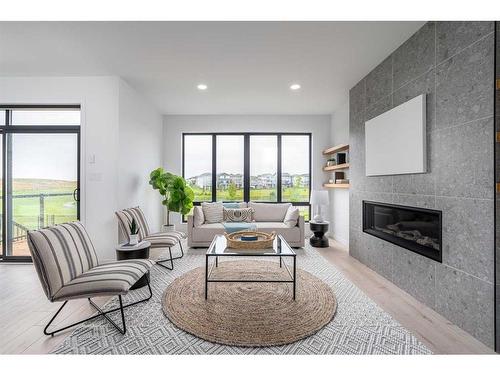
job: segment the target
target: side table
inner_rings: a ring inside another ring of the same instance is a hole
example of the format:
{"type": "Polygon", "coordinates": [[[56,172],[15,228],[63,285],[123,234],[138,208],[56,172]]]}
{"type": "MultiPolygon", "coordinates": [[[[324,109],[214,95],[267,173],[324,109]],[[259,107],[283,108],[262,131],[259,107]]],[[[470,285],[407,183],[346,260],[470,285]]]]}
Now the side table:
{"type": "MultiPolygon", "coordinates": [[[[135,245],[130,245],[125,243],[120,245],[116,247],[116,252],[117,260],[145,259],[149,259],[149,255],[151,243],[148,241],[143,241],[135,245]]],[[[150,278],[150,274],[149,271],[141,277],[130,289],[133,290],[147,285],[150,278]]]]}
{"type": "Polygon", "coordinates": [[[324,236],[328,230],[329,226],[329,222],[325,221],[321,222],[316,222],[312,220],[308,223],[310,224],[310,229],[314,234],[310,238],[310,242],[311,246],[316,247],[329,247],[329,243],[328,238],[324,236]]]}

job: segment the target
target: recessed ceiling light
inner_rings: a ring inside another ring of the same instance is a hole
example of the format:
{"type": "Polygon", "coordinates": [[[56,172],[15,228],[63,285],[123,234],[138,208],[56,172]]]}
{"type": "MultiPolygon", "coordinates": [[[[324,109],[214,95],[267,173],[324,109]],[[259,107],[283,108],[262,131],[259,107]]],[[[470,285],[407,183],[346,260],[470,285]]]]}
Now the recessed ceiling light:
{"type": "Polygon", "coordinates": [[[290,89],[295,91],[300,89],[301,87],[301,85],[297,83],[292,84],[290,85],[290,89]]]}
{"type": "Polygon", "coordinates": [[[198,84],[197,86],[198,90],[205,91],[203,90],[207,90],[208,86],[205,84],[198,84]]]}

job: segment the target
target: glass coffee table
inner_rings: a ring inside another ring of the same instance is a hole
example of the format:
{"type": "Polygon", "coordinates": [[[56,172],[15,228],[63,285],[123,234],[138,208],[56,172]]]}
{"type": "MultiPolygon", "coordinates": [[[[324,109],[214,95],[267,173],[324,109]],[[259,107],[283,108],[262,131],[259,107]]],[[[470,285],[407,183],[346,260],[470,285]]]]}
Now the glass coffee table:
{"type": "Polygon", "coordinates": [[[209,283],[246,283],[250,282],[255,283],[289,283],[293,284],[293,298],[295,301],[296,293],[296,254],[281,235],[277,235],[273,243],[272,248],[262,249],[235,249],[227,247],[226,238],[222,235],[216,235],[206,253],[205,276],[205,299],[208,299],[208,287],[209,283]],[[212,277],[213,270],[218,267],[219,261],[219,257],[275,257],[279,258],[279,269],[277,263],[277,270],[285,268],[289,276],[285,279],[262,280],[248,279],[223,279],[212,277]],[[292,268],[287,264],[286,260],[291,260],[292,268]]]}

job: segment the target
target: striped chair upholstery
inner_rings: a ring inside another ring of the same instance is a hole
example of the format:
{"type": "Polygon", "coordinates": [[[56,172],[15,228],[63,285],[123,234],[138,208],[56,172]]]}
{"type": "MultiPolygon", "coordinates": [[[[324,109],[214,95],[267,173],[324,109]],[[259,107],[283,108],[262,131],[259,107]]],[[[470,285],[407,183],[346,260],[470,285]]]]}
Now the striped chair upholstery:
{"type": "Polygon", "coordinates": [[[134,218],[139,228],[139,241],[149,241],[151,244],[151,248],[162,248],[175,246],[177,244],[186,237],[184,233],[179,231],[163,232],[151,233],[147,221],[143,212],[140,207],[134,207],[115,212],[118,219],[120,229],[125,236],[130,236],[130,231],[129,226],[134,218]]]}
{"type": "Polygon", "coordinates": [[[148,260],[139,260],[123,261],[100,265],[97,256],[95,249],[85,228],[80,222],[71,222],[40,230],[28,232],[28,244],[36,270],[47,298],[51,301],[66,300],[93,296],[125,294],[134,283],[147,272],[154,263],[148,260]]]}
{"type": "Polygon", "coordinates": [[[118,261],[103,264],[93,268],[81,274],[61,288],[55,295],[53,301],[71,300],[70,299],[108,295],[114,295],[125,294],[135,283],[144,274],[154,265],[153,261],[141,259],[118,261]]]}

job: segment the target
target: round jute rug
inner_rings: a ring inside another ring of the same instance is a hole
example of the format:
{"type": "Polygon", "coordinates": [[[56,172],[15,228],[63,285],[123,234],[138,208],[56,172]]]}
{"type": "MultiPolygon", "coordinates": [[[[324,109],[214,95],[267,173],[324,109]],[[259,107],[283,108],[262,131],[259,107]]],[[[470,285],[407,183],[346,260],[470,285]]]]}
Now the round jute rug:
{"type": "MultiPolygon", "coordinates": [[[[229,345],[256,347],[288,344],[312,335],[328,323],[334,316],[337,305],[334,293],[328,285],[316,277],[301,269],[297,269],[297,293],[295,302],[292,297],[292,285],[280,283],[210,283],[208,299],[204,299],[204,285],[205,271],[203,266],[186,273],[174,280],[167,288],[162,299],[163,311],[170,321],[184,331],[211,342],[229,345]]],[[[240,261],[219,261],[219,267],[215,269],[211,277],[219,279],[269,279],[286,278],[289,274],[275,262],[250,260],[240,261]]]]}

